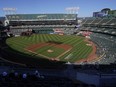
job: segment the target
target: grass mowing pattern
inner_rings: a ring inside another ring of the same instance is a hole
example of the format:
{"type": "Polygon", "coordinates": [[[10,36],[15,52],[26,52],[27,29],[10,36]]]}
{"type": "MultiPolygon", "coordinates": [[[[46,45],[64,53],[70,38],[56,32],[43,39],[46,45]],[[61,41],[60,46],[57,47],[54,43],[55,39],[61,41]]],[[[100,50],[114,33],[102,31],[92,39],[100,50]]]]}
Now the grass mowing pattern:
{"type": "MultiPolygon", "coordinates": [[[[87,58],[90,53],[92,52],[92,47],[90,46],[85,45],[88,43],[84,41],[84,37],[77,36],[71,35],[66,35],[60,36],[60,35],[40,34],[36,34],[34,35],[33,33],[33,35],[29,37],[27,36],[13,37],[6,40],[6,43],[12,48],[20,52],[26,53],[29,54],[33,54],[29,52],[24,49],[25,48],[30,45],[33,44],[38,44],[38,43],[51,41],[62,42],[63,44],[67,44],[72,46],[72,49],[70,51],[63,55],[59,58],[61,61],[65,61],[74,62],[79,60],[83,58],[87,58]]],[[[45,47],[47,46],[40,48],[37,50],[36,51],[36,52],[49,57],[56,57],[65,51],[64,50],[64,49],[59,48],[61,49],[59,49],[55,47],[49,46],[45,47]],[[48,49],[51,49],[55,51],[53,53],[49,53],[45,51],[48,49]]]]}

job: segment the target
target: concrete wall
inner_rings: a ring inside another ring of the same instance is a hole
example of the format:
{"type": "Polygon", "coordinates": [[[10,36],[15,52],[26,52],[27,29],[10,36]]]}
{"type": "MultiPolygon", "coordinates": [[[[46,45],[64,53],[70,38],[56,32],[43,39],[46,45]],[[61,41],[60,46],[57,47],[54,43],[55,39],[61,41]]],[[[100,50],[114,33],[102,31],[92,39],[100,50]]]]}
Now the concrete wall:
{"type": "Polygon", "coordinates": [[[79,80],[85,83],[89,84],[93,84],[97,86],[98,86],[100,82],[99,81],[100,77],[98,75],[94,75],[85,73],[77,72],[77,76],[76,76],[78,80],[79,80]]]}

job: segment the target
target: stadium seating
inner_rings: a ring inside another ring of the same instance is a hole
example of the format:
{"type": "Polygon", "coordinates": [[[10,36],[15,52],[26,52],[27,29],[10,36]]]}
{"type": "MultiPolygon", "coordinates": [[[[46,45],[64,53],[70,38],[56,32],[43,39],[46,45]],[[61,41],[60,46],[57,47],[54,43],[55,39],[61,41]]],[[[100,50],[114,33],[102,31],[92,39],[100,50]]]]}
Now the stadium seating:
{"type": "Polygon", "coordinates": [[[86,19],[86,21],[82,24],[90,24],[95,20],[92,18],[93,19],[89,18],[91,19],[86,19]]]}
{"type": "Polygon", "coordinates": [[[101,18],[96,18],[96,20],[95,18],[91,24],[98,24],[101,20],[101,18]]]}
{"type": "Polygon", "coordinates": [[[6,15],[9,20],[65,20],[66,19],[67,20],[71,19],[72,20],[76,18],[78,16],[75,14],[18,14],[16,15],[6,15]]]}
{"type": "Polygon", "coordinates": [[[101,60],[98,61],[98,63],[102,64],[106,64],[115,63],[116,61],[116,57],[115,59],[116,55],[116,52],[115,54],[116,50],[115,47],[116,49],[116,38],[115,40],[116,37],[114,36],[107,35],[105,34],[95,33],[91,35],[91,40],[97,44],[100,45],[98,46],[102,48],[102,50],[99,50],[101,54],[102,52],[102,54],[105,53],[103,57],[102,56],[101,60]]]}
{"type": "MultiPolygon", "coordinates": [[[[114,18],[86,18],[82,20],[82,25],[79,29],[79,30],[84,31],[89,31],[93,32],[90,36],[92,41],[96,44],[97,48],[96,54],[99,56],[98,60],[89,63],[93,65],[87,65],[83,63],[82,65],[74,64],[73,70],[72,68],[73,64],[68,67],[65,65],[59,65],[53,66],[50,61],[48,66],[44,65],[45,70],[41,71],[41,75],[37,77],[30,68],[34,68],[38,69],[38,67],[41,68],[41,64],[45,64],[43,62],[43,60],[40,65],[39,63],[30,59],[26,65],[26,69],[22,68],[22,66],[14,63],[10,63],[2,60],[2,56],[9,58],[11,57],[15,59],[17,54],[19,53],[15,52],[15,53],[10,50],[10,53],[7,49],[5,50],[3,48],[7,46],[3,46],[0,42],[0,68],[1,66],[0,70],[0,87],[96,87],[95,85],[91,84],[87,84],[80,82],[75,83],[74,78],[76,78],[77,74],[77,72],[81,72],[87,74],[87,75],[91,75],[95,74],[99,76],[100,73],[106,73],[115,74],[115,67],[110,67],[104,66],[102,67],[98,65],[106,64],[108,65],[112,63],[116,63],[116,36],[116,19],[114,18]],[[11,68],[18,72],[14,73],[8,72],[11,68]],[[68,78],[72,75],[73,76],[73,80],[72,80],[68,78]],[[33,64],[29,65],[29,61],[33,61],[33,64]],[[54,69],[51,72],[50,69],[54,69]],[[5,67],[6,65],[7,69],[3,67],[5,67]],[[3,72],[2,73],[3,70],[7,70],[3,72]],[[64,76],[66,75],[67,77],[64,76]]],[[[11,30],[7,34],[11,34],[20,35],[22,31],[23,32],[30,30],[34,30],[36,33],[45,34],[43,33],[48,34],[53,33],[53,30],[57,28],[61,29],[64,33],[68,35],[73,35],[75,31],[76,32],[75,26],[77,22],[77,15],[75,14],[18,14],[16,15],[6,15],[7,18],[10,22],[10,26],[11,30]]],[[[112,80],[112,78],[110,79],[103,79],[104,84],[108,81],[112,80]]],[[[28,57],[29,59],[29,56],[25,56],[22,58],[26,60],[21,63],[23,63],[28,60],[25,58],[28,57]]],[[[22,62],[20,61],[21,59],[23,54],[21,54],[17,57],[19,57],[19,62],[22,62]]],[[[110,84],[115,85],[116,79],[110,84]]],[[[106,86],[110,86],[108,83],[106,86]]],[[[101,82],[101,77],[100,80],[101,82]]]]}
{"type": "Polygon", "coordinates": [[[91,27],[95,26],[93,27],[98,26],[100,27],[101,26],[109,26],[109,27],[113,26],[114,28],[113,24],[114,26],[116,24],[115,21],[116,23],[116,18],[92,18],[88,19],[89,18],[85,19],[82,21],[82,25],[87,26],[93,26],[91,27]]]}
{"type": "Polygon", "coordinates": [[[110,19],[112,20],[108,20],[110,21],[105,24],[107,25],[115,25],[116,23],[116,19],[110,19]]]}
{"type": "Polygon", "coordinates": [[[39,75],[32,73],[34,74],[24,73],[22,74],[18,72],[13,72],[15,73],[11,72],[12,73],[2,72],[4,73],[0,75],[0,86],[3,87],[69,87],[67,86],[73,87],[74,84],[72,83],[74,82],[66,78],[51,76],[37,76],[39,75]]]}
{"type": "MultiPolygon", "coordinates": [[[[46,34],[53,32],[53,29],[56,28],[61,28],[61,29],[65,28],[69,29],[67,28],[71,28],[71,29],[75,27],[77,23],[77,14],[18,14],[14,15],[6,15],[7,19],[9,20],[10,30],[12,32],[8,32],[13,34],[16,35],[20,35],[22,31],[23,32],[24,32],[29,29],[32,29],[36,31],[36,33],[48,33],[46,34]]],[[[73,32],[72,30],[72,32],[71,35],[73,32]]]]}
{"type": "Polygon", "coordinates": [[[99,55],[103,55],[101,54],[105,53],[103,57],[98,61],[98,63],[102,64],[106,64],[115,63],[116,61],[116,57],[115,59],[116,55],[116,52],[115,54],[116,50],[113,48],[116,48],[116,26],[115,28],[116,22],[116,18],[88,18],[90,19],[86,18],[82,21],[82,26],[80,28],[81,31],[90,31],[94,33],[92,34],[91,35],[91,39],[95,44],[96,42],[97,48],[97,52],[95,52],[99,55]]]}
{"type": "Polygon", "coordinates": [[[111,19],[104,18],[103,19],[102,18],[100,22],[97,23],[100,25],[104,25],[111,19]]]}

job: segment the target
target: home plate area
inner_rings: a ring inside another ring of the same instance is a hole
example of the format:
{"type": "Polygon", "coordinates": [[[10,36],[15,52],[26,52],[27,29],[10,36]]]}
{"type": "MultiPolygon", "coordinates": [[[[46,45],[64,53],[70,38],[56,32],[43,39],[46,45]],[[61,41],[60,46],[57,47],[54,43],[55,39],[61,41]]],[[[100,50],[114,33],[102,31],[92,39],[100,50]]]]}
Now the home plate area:
{"type": "Polygon", "coordinates": [[[55,52],[54,51],[50,49],[46,51],[48,52],[49,53],[55,52]]]}

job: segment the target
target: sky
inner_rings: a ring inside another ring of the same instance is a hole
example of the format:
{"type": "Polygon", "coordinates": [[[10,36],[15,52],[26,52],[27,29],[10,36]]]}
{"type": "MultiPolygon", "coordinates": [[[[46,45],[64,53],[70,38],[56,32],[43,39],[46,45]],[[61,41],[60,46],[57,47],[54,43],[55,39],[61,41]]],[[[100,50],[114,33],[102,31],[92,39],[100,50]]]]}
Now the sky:
{"type": "Polygon", "coordinates": [[[5,15],[5,11],[4,13],[3,8],[14,8],[18,9],[16,11],[17,14],[38,14],[42,13],[40,14],[47,13],[66,13],[68,12],[64,9],[71,7],[77,7],[81,8],[79,9],[77,14],[78,14],[79,17],[91,17],[93,12],[99,11],[104,8],[109,8],[113,10],[116,10],[116,0],[0,0],[0,16],[4,16],[5,15]]]}

